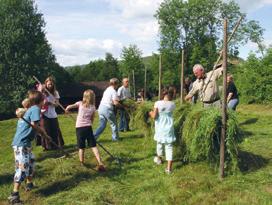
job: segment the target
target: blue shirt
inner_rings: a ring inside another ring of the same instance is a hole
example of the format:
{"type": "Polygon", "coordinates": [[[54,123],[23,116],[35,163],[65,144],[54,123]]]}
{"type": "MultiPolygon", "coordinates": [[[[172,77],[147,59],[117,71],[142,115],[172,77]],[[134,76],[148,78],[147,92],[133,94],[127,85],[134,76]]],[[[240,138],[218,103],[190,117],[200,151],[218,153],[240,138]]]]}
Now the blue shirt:
{"type": "MultiPolygon", "coordinates": [[[[27,123],[24,120],[20,119],[19,119],[17,123],[17,127],[16,131],[12,144],[12,146],[25,147],[31,147],[31,142],[34,138],[36,133],[34,129],[27,123]]],[[[36,122],[40,120],[40,109],[36,104],[28,109],[24,115],[24,119],[29,122],[36,122]]]]}

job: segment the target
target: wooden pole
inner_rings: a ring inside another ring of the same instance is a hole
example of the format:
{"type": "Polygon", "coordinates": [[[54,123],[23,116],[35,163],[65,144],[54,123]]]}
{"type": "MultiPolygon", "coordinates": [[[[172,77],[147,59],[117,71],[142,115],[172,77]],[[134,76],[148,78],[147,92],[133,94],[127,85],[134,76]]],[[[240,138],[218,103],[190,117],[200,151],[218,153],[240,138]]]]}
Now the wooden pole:
{"type": "Polygon", "coordinates": [[[182,50],[181,61],[181,71],[180,86],[181,84],[180,91],[180,101],[182,105],[184,101],[184,49],[182,50]]]}
{"type": "MultiPolygon", "coordinates": [[[[206,83],[206,84],[202,92],[203,92],[203,95],[205,95],[205,92],[210,81],[217,66],[218,65],[223,53],[223,48],[220,52],[220,54],[218,58],[217,59],[216,63],[215,63],[213,68],[212,73],[209,77],[208,79],[208,83],[206,83]]],[[[230,42],[232,38],[239,26],[241,22],[244,17],[245,16],[241,16],[237,23],[236,24],[230,36],[229,35],[229,40],[228,38],[227,43],[229,43],[230,42]]],[[[203,97],[204,99],[204,96],[203,97]]]]}
{"type": "Polygon", "coordinates": [[[160,53],[159,60],[159,83],[158,90],[159,88],[158,92],[159,90],[158,97],[160,101],[161,98],[161,89],[162,75],[162,57],[160,53]]]}
{"type": "Polygon", "coordinates": [[[146,100],[147,84],[147,69],[145,65],[145,70],[144,83],[144,100],[146,100]]]}
{"type": "Polygon", "coordinates": [[[227,86],[227,52],[228,48],[227,35],[227,30],[228,22],[226,18],[224,21],[224,31],[223,50],[223,93],[222,112],[222,127],[221,132],[220,151],[220,169],[219,171],[220,179],[223,179],[224,177],[224,171],[225,151],[225,141],[227,125],[227,98],[226,94],[227,86]]]}
{"type": "Polygon", "coordinates": [[[134,69],[132,74],[133,74],[132,78],[133,76],[133,91],[134,101],[136,99],[136,95],[135,92],[136,88],[135,87],[135,76],[134,69]]]}

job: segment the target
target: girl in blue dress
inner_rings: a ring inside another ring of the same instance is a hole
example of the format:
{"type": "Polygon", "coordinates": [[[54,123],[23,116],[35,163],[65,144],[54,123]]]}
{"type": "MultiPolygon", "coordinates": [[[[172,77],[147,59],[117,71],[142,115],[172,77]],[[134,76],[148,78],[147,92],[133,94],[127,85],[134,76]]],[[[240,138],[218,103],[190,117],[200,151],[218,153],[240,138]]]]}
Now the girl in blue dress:
{"type": "Polygon", "coordinates": [[[165,172],[169,174],[172,172],[173,156],[173,142],[176,140],[174,132],[174,122],[172,114],[174,109],[175,109],[175,104],[171,101],[173,97],[174,92],[173,94],[172,90],[168,90],[163,92],[163,99],[159,101],[155,102],[153,111],[149,113],[152,118],[155,119],[155,132],[154,139],[157,143],[157,155],[154,159],[155,164],[162,164],[163,148],[165,149],[165,159],[168,161],[167,166],[165,172]]]}

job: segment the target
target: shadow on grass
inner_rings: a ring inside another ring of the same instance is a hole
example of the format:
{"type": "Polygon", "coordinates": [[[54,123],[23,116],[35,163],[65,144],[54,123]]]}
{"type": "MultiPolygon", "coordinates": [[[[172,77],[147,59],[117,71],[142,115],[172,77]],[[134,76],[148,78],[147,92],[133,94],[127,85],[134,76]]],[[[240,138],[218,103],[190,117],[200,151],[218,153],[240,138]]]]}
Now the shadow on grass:
{"type": "MultiPolygon", "coordinates": [[[[144,134],[130,134],[129,136],[125,135],[121,137],[120,137],[118,142],[121,142],[127,140],[142,138],[144,137],[144,134]]],[[[103,137],[103,139],[99,139],[98,142],[101,143],[108,143],[113,142],[110,136],[108,139],[104,139],[103,137]]]]}
{"type": "Polygon", "coordinates": [[[244,173],[257,171],[259,169],[264,167],[268,164],[269,160],[264,158],[260,155],[256,155],[252,153],[240,150],[238,154],[239,158],[239,162],[238,164],[240,171],[244,173]]]}
{"type": "Polygon", "coordinates": [[[111,169],[104,173],[93,172],[87,171],[82,171],[77,173],[71,177],[57,181],[57,182],[50,183],[50,184],[42,188],[38,189],[35,193],[41,195],[45,197],[56,194],[63,191],[67,191],[74,188],[74,187],[78,186],[78,184],[84,181],[87,181],[91,179],[96,179],[94,178],[103,176],[107,177],[112,178],[120,173],[119,169],[114,169],[116,168],[112,169],[111,169]]]}
{"type": "MultiPolygon", "coordinates": [[[[39,153],[39,157],[38,158],[37,156],[35,161],[40,162],[47,159],[54,158],[59,158],[63,156],[65,154],[60,150],[50,150],[46,151],[39,153]]],[[[75,145],[67,145],[69,146],[64,146],[64,151],[69,154],[73,153],[79,150],[78,149],[75,145]]]]}
{"type": "Polygon", "coordinates": [[[249,131],[242,130],[241,133],[241,135],[244,137],[242,138],[247,138],[253,135],[253,133],[249,131]]]}
{"type": "Polygon", "coordinates": [[[1,173],[0,178],[0,184],[2,185],[6,184],[10,184],[14,181],[13,180],[14,173],[6,173],[2,175],[1,173]]]}
{"type": "Polygon", "coordinates": [[[245,121],[240,123],[239,126],[247,125],[256,123],[258,120],[258,118],[252,118],[245,120],[245,121]]]}

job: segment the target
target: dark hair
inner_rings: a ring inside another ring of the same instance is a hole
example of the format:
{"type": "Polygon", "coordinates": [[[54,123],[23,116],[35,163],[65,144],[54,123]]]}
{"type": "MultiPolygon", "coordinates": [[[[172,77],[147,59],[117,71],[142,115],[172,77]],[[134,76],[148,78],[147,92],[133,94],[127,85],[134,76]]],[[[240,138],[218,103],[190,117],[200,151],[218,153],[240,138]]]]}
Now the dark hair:
{"type": "Polygon", "coordinates": [[[172,88],[168,88],[170,89],[163,89],[162,93],[162,97],[163,99],[166,95],[170,101],[171,100],[173,99],[175,90],[172,88]]]}
{"type": "Polygon", "coordinates": [[[37,105],[41,103],[44,99],[44,98],[43,94],[39,91],[34,90],[30,90],[29,92],[28,90],[28,96],[31,106],[33,105],[37,105]]]}

